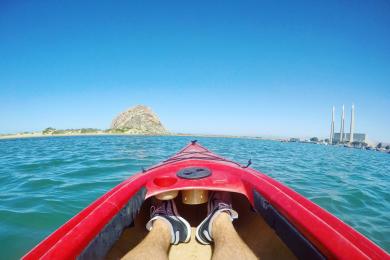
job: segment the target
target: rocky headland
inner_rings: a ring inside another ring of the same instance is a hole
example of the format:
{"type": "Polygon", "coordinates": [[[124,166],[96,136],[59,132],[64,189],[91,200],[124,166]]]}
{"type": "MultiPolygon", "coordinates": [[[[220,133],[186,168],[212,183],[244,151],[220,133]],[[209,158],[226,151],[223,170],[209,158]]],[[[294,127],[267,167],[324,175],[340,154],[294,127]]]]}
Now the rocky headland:
{"type": "Polygon", "coordinates": [[[132,134],[155,135],[165,135],[170,133],[164,128],[157,115],[148,107],[141,105],[139,105],[134,107],[120,113],[112,122],[110,132],[117,132],[119,131],[125,133],[132,134]]]}

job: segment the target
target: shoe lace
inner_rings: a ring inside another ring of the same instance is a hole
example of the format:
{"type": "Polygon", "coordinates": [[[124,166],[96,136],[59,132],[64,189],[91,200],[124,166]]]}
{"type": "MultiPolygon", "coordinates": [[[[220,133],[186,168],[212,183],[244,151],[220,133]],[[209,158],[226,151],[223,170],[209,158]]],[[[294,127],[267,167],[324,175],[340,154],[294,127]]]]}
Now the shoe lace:
{"type": "Polygon", "coordinates": [[[220,208],[231,208],[231,205],[227,203],[223,202],[219,202],[218,205],[220,208]]]}
{"type": "Polygon", "coordinates": [[[229,203],[223,202],[225,201],[218,200],[214,202],[214,205],[218,205],[216,206],[220,209],[225,208],[232,208],[231,204],[229,203]]]}
{"type": "Polygon", "coordinates": [[[152,205],[150,210],[151,212],[151,216],[160,215],[167,215],[171,213],[171,211],[168,206],[164,203],[158,206],[152,205]]]}

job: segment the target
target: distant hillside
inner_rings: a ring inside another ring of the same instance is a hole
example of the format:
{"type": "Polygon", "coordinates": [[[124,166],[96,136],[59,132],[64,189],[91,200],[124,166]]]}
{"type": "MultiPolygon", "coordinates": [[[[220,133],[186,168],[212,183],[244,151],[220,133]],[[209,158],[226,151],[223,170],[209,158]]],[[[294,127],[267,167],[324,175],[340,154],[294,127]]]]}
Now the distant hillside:
{"type": "Polygon", "coordinates": [[[71,129],[64,129],[66,130],[57,129],[50,127],[47,128],[42,131],[43,136],[44,135],[56,135],[81,134],[85,134],[102,133],[103,131],[98,129],[92,128],[71,129]]]}

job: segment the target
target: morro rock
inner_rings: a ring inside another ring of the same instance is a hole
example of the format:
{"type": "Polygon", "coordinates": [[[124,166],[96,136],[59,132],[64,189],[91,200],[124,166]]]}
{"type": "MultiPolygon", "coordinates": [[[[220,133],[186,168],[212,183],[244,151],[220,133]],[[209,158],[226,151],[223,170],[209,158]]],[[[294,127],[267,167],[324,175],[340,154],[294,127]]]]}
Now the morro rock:
{"type": "Polygon", "coordinates": [[[119,131],[125,133],[133,134],[158,135],[164,135],[169,133],[163,126],[156,114],[149,108],[143,105],[139,105],[121,113],[112,121],[111,128],[115,131],[119,131]]]}

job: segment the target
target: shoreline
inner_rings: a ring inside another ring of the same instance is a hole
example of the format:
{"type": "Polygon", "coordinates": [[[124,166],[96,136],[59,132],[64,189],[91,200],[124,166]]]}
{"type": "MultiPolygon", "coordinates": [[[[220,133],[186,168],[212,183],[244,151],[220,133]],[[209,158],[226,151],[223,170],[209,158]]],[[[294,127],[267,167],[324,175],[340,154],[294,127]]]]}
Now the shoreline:
{"type": "MultiPolygon", "coordinates": [[[[249,136],[227,135],[205,134],[198,134],[176,133],[166,134],[162,135],[154,134],[145,134],[123,133],[110,133],[101,131],[103,132],[83,133],[76,133],[54,134],[44,134],[41,132],[26,133],[8,134],[4,134],[0,135],[0,140],[24,139],[31,138],[43,138],[58,137],[97,136],[137,136],[141,137],[160,136],[171,136],[194,137],[217,138],[237,138],[244,139],[261,140],[274,141],[281,142],[294,143],[287,138],[277,138],[254,136],[249,136]]],[[[390,150],[382,149],[378,149],[372,146],[363,149],[372,150],[386,153],[390,153],[390,150]]],[[[300,141],[297,143],[304,143],[324,145],[326,144],[307,141],[300,141]]],[[[349,148],[360,149],[364,148],[360,148],[343,145],[334,145],[339,147],[341,146],[349,148]]]]}
{"type": "MultiPolygon", "coordinates": [[[[58,134],[48,134],[38,133],[20,134],[0,135],[0,140],[5,139],[17,139],[30,138],[51,137],[62,137],[83,136],[154,136],[152,135],[142,135],[123,133],[111,133],[97,132],[95,133],[78,133],[58,134]]],[[[164,136],[166,135],[162,135],[160,136],[164,136]]]]}
{"type": "Polygon", "coordinates": [[[152,135],[144,134],[118,133],[94,132],[96,133],[77,133],[55,134],[44,134],[40,132],[34,133],[26,133],[10,134],[6,134],[0,135],[0,140],[13,139],[33,138],[50,137],[86,136],[146,136],[144,137],[151,136],[176,136],[199,137],[204,137],[227,138],[232,138],[255,139],[264,140],[281,141],[285,139],[272,138],[268,138],[253,136],[248,136],[226,135],[202,134],[193,134],[175,133],[163,135],[151,134],[152,135]]]}

